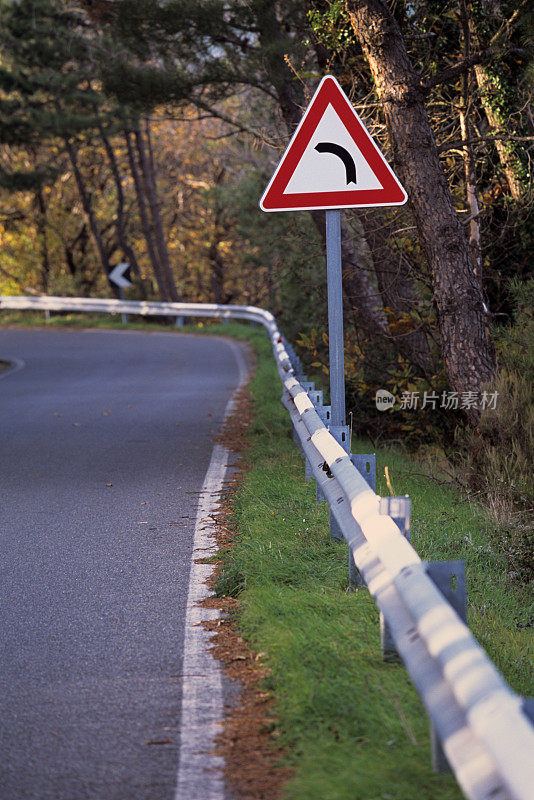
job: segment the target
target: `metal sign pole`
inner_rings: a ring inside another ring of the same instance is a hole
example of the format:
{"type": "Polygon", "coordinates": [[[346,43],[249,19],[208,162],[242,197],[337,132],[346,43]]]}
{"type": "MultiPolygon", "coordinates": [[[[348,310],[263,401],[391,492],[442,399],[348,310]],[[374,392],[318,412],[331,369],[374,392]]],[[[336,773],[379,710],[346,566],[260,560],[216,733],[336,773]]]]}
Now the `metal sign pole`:
{"type": "Polygon", "coordinates": [[[327,274],[328,308],[329,337],[330,383],[331,405],[331,426],[345,426],[345,389],[344,366],[343,313],[342,288],[341,237],[340,210],[326,210],[326,240],[327,274]]]}
{"type": "MultiPolygon", "coordinates": [[[[124,292],[124,290],[122,286],[118,286],[119,292],[119,296],[121,301],[124,301],[125,297],[124,292]]],[[[129,320],[128,315],[124,313],[122,315],[122,321],[124,325],[128,324],[129,320]]]]}

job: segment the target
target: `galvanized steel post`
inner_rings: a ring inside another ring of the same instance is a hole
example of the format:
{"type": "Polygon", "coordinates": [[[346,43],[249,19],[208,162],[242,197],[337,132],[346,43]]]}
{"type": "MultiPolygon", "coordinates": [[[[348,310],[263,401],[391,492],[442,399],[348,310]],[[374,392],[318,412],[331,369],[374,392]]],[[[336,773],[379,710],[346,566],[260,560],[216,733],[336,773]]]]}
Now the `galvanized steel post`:
{"type": "MultiPolygon", "coordinates": [[[[124,290],[122,286],[119,286],[119,296],[121,301],[125,300],[124,290]]],[[[122,313],[122,320],[123,324],[127,325],[129,321],[129,317],[126,313],[122,313]]]]}
{"type": "Polygon", "coordinates": [[[345,391],[344,368],[343,313],[340,211],[336,210],[326,210],[326,242],[329,340],[330,386],[332,412],[331,425],[336,426],[345,426],[345,391]]]}

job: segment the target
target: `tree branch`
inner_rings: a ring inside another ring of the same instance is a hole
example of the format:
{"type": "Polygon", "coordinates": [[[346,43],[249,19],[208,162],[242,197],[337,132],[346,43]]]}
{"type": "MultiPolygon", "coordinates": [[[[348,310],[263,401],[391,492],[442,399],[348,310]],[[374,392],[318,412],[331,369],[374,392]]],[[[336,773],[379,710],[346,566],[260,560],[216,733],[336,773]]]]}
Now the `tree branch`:
{"type": "Polygon", "coordinates": [[[527,0],[521,0],[518,7],[516,8],[511,17],[507,20],[503,21],[502,25],[492,37],[490,41],[490,46],[494,44],[500,37],[505,32],[508,36],[512,27],[519,15],[523,6],[526,4],[527,0]]]}
{"type": "Polygon", "coordinates": [[[534,136],[523,136],[503,135],[501,136],[490,136],[473,138],[466,140],[458,140],[438,146],[438,153],[446,152],[457,149],[464,146],[504,140],[507,141],[511,140],[516,141],[534,141],[534,136]]]}
{"type": "Polygon", "coordinates": [[[434,76],[422,80],[422,89],[426,94],[434,87],[442,83],[453,80],[463,74],[473,66],[479,63],[483,63],[489,60],[496,52],[490,48],[482,52],[476,53],[463,61],[449,68],[443,70],[434,76]]]}
{"type": "Polygon", "coordinates": [[[245,126],[215,109],[215,107],[210,107],[209,104],[205,103],[195,96],[194,98],[191,98],[191,103],[204,111],[212,118],[216,118],[232,126],[239,131],[245,133],[257,136],[257,132],[247,126],[245,126]]]}

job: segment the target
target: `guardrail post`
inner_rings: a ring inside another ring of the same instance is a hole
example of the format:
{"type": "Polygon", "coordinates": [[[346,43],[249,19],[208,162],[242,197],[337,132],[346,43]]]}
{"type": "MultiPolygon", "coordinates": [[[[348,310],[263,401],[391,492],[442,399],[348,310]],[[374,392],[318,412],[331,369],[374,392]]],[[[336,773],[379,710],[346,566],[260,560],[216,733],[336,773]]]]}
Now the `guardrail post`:
{"type": "MultiPolygon", "coordinates": [[[[350,449],[350,430],[349,426],[343,425],[331,426],[329,427],[329,431],[336,440],[348,454],[350,449]]],[[[329,507],[329,522],[330,538],[334,540],[342,540],[344,537],[331,509],[329,507]]]]}
{"type": "Polygon", "coordinates": [[[324,405],[316,410],[321,419],[323,423],[326,427],[329,427],[331,422],[331,405],[324,405]]]}
{"type": "Polygon", "coordinates": [[[176,319],[175,327],[179,328],[184,327],[184,317],[182,316],[177,316],[176,319]]]}
{"type": "MultiPolygon", "coordinates": [[[[374,452],[373,454],[351,454],[350,457],[352,463],[366,481],[370,488],[375,492],[376,480],[376,460],[374,452]]],[[[352,549],[349,545],[349,591],[357,586],[361,586],[365,583],[355,564],[352,549]]]]}
{"type": "MultiPolygon", "coordinates": [[[[316,410],[323,423],[327,427],[329,427],[331,420],[331,405],[324,405],[322,406],[318,406],[316,410]]],[[[319,485],[316,483],[316,502],[322,502],[327,501],[319,485]]]]}
{"type": "Polygon", "coordinates": [[[295,354],[294,350],[292,346],[282,334],[281,339],[282,337],[282,342],[286,351],[290,357],[291,360],[293,361],[295,354]]]}
{"type": "Polygon", "coordinates": [[[528,717],[530,721],[534,723],[534,698],[523,698],[523,704],[522,711],[524,715],[528,717]]]}
{"type": "Polygon", "coordinates": [[[371,489],[375,492],[376,484],[376,460],[374,452],[373,454],[351,454],[351,460],[353,464],[368,484],[371,489]]]}
{"type": "MultiPolygon", "coordinates": [[[[465,573],[465,561],[459,561],[428,562],[426,566],[427,573],[438,589],[466,625],[467,623],[467,597],[465,573]]],[[[439,737],[431,722],[430,729],[432,760],[432,769],[438,773],[445,773],[451,771],[449,763],[441,744],[439,737]]]]}
{"type": "MultiPolygon", "coordinates": [[[[408,496],[402,497],[385,497],[380,499],[379,506],[379,514],[390,515],[403,535],[410,541],[410,522],[411,502],[408,496]]],[[[396,662],[400,661],[400,657],[396,649],[395,644],[388,625],[382,613],[381,612],[380,617],[381,651],[382,659],[388,662],[396,662]]]]}
{"type": "MultiPolygon", "coordinates": [[[[122,313],[122,324],[127,325],[129,321],[129,317],[126,313],[122,313]]],[[[125,301],[124,289],[123,287],[119,287],[119,297],[121,301],[125,301]]]]}
{"type": "MultiPolygon", "coordinates": [[[[309,383],[305,385],[312,387],[310,389],[306,389],[307,393],[317,412],[319,413],[323,402],[323,391],[314,389],[314,383],[309,383]]],[[[313,473],[311,465],[308,459],[305,457],[305,480],[310,482],[313,478],[313,473]]]]}

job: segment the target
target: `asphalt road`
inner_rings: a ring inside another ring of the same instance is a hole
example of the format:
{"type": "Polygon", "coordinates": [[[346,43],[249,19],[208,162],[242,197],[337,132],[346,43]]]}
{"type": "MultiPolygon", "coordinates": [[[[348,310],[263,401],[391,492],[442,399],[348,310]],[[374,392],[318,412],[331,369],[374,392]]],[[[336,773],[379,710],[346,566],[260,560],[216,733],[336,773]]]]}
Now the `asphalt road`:
{"type": "Polygon", "coordinates": [[[0,378],[0,560],[2,595],[0,615],[1,680],[0,797],[11,800],[172,800],[176,783],[184,614],[197,500],[226,405],[239,378],[234,346],[222,339],[166,334],[0,329],[0,358],[24,360],[25,367],[0,378]]]}

